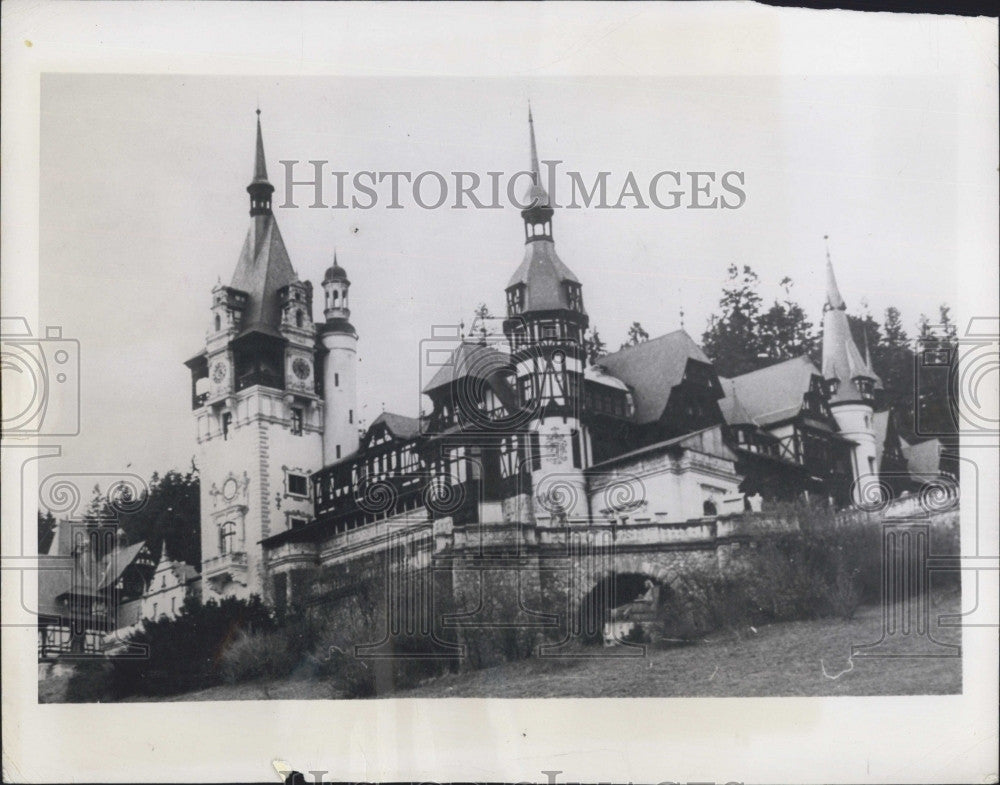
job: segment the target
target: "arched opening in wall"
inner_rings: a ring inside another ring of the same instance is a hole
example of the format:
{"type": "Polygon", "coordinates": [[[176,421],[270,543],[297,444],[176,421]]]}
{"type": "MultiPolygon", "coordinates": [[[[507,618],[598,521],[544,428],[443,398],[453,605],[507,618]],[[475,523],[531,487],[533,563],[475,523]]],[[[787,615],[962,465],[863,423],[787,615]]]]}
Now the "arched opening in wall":
{"type": "Polygon", "coordinates": [[[215,327],[215,331],[221,330],[221,316],[217,313],[214,318],[215,327]]]}
{"type": "Polygon", "coordinates": [[[703,517],[714,517],[718,515],[717,504],[711,499],[706,499],[703,503],[703,517]]]}
{"type": "MultiPolygon", "coordinates": [[[[652,576],[641,573],[614,573],[602,579],[581,599],[577,613],[577,622],[580,636],[585,643],[597,645],[602,643],[609,631],[621,633],[638,624],[648,626],[656,621],[663,595],[668,589],[652,576]]],[[[622,634],[614,634],[615,638],[621,639],[622,634]]]]}

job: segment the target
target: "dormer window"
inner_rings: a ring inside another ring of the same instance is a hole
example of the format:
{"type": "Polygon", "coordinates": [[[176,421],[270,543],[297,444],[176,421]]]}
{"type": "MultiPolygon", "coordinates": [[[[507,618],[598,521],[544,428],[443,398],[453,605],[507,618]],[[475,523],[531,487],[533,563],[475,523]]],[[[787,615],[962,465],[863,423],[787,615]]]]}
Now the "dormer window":
{"type": "Polygon", "coordinates": [[[582,312],[583,308],[581,287],[577,283],[565,282],[567,293],[569,309],[582,312]]]}
{"type": "Polygon", "coordinates": [[[839,387],[839,379],[827,379],[824,384],[824,389],[827,396],[833,396],[837,394],[839,387]]]}
{"type": "Polygon", "coordinates": [[[862,399],[869,400],[874,397],[874,382],[872,379],[865,377],[856,377],[854,380],[862,399]]]}
{"type": "Polygon", "coordinates": [[[523,284],[512,288],[507,291],[507,304],[509,316],[520,314],[524,310],[525,288],[523,284]]]}

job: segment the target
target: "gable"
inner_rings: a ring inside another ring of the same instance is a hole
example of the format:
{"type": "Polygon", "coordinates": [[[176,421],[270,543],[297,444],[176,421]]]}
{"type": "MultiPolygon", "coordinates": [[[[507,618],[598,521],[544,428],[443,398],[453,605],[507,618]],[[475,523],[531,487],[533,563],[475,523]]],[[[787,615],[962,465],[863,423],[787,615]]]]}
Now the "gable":
{"type": "Polygon", "coordinates": [[[802,356],[785,361],[740,376],[720,379],[725,396],[720,405],[727,423],[731,425],[747,424],[765,426],[796,417],[803,408],[806,395],[816,389],[816,379],[821,373],[807,357],[802,356]]]}
{"type": "Polygon", "coordinates": [[[660,419],[666,408],[672,389],[684,381],[691,360],[711,367],[711,361],[685,331],[676,331],[602,357],[597,363],[604,372],[620,380],[631,389],[635,411],[635,421],[641,424],[649,423],[660,419]]]}

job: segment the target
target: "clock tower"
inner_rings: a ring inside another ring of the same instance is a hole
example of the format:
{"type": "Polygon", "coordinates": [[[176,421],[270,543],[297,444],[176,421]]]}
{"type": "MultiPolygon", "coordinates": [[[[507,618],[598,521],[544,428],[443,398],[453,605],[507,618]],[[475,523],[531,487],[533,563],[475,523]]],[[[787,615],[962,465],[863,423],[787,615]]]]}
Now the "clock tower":
{"type": "Polygon", "coordinates": [[[200,455],[202,584],[204,599],[257,594],[266,600],[266,570],[260,541],[286,529],[305,524],[313,517],[310,475],[323,464],[324,404],[317,385],[317,337],[312,315],[312,285],[299,279],[293,268],[271,208],[272,185],[268,182],[258,109],[254,177],[247,189],[250,199],[250,224],[231,284],[214,286],[209,327],[204,350],[186,363],[192,372],[192,399],[200,455]]]}

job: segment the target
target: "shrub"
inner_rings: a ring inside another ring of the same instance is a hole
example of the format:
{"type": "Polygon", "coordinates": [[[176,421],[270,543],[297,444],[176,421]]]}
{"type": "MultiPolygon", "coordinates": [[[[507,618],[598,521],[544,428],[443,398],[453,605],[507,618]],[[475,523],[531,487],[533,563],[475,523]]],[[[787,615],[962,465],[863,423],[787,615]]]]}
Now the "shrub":
{"type": "Polygon", "coordinates": [[[229,645],[220,658],[220,667],[222,678],[227,682],[232,683],[261,678],[279,678],[289,675],[301,660],[301,655],[294,653],[289,640],[284,630],[269,633],[252,633],[240,632],[236,640],[229,645]]]}
{"type": "Polygon", "coordinates": [[[275,629],[275,624],[270,612],[255,595],[248,601],[227,598],[219,602],[211,600],[203,604],[196,598],[189,598],[176,618],[145,622],[142,630],[129,637],[130,642],[148,647],[148,656],[144,658],[112,658],[111,691],[118,697],[133,695],[168,695],[208,688],[222,682],[221,662],[226,650],[240,639],[241,633],[264,633],[275,629]]]}

